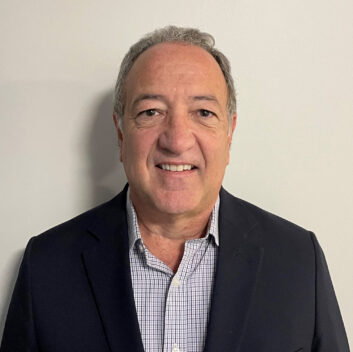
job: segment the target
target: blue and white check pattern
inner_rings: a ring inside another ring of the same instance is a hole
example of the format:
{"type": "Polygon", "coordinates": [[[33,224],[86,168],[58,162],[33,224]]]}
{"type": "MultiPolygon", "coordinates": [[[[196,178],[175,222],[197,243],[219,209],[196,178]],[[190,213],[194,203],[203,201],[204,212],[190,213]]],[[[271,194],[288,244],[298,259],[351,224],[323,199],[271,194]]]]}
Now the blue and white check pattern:
{"type": "Polygon", "coordinates": [[[182,260],[175,275],[171,269],[151,253],[144,244],[140,233],[136,214],[128,192],[126,208],[127,207],[129,234],[131,276],[135,302],[142,340],[146,352],[199,352],[203,351],[206,335],[217,256],[219,240],[218,228],[219,197],[211,214],[206,236],[199,239],[190,240],[186,242],[182,260]]]}

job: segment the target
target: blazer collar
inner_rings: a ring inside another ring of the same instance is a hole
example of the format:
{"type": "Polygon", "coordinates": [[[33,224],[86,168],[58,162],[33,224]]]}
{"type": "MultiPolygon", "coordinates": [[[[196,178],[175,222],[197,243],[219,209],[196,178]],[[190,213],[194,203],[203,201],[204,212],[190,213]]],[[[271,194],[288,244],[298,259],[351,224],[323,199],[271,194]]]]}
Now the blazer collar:
{"type": "Polygon", "coordinates": [[[84,263],[86,271],[104,329],[111,351],[130,351],[143,352],[144,350],[139,328],[135,305],[131,280],[129,256],[128,255],[128,232],[126,218],[126,188],[116,197],[112,200],[98,209],[98,213],[94,220],[89,227],[89,231],[97,238],[97,245],[83,252],[84,263]]]}
{"type": "Polygon", "coordinates": [[[260,244],[259,226],[249,210],[244,206],[244,202],[232,196],[222,188],[220,195],[221,199],[219,224],[220,234],[220,242],[214,286],[205,348],[204,352],[231,351],[241,351],[241,341],[246,329],[247,318],[250,310],[262,261],[264,251],[260,244]]]}

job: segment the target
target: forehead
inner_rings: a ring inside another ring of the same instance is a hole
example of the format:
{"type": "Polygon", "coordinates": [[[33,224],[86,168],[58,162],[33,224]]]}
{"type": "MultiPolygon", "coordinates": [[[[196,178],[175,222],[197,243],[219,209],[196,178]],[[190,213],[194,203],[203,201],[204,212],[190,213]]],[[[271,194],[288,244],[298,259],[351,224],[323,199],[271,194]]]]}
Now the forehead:
{"type": "MultiPolygon", "coordinates": [[[[146,90],[166,90],[170,89],[175,91],[179,88],[193,93],[192,90],[204,90],[203,92],[199,91],[194,93],[198,93],[206,94],[210,93],[219,95],[221,100],[226,99],[227,91],[226,83],[221,69],[213,56],[203,49],[197,46],[181,43],[162,43],[151,47],[141,54],[136,60],[127,76],[126,83],[126,91],[127,95],[143,93],[146,90]]],[[[153,91],[148,93],[158,93],[153,91]]]]}

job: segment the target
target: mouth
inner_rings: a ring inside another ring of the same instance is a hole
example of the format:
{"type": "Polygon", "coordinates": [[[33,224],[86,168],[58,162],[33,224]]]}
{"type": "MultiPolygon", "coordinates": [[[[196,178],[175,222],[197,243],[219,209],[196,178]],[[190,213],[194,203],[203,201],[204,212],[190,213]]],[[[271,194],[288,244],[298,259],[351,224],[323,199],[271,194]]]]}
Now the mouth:
{"type": "Polygon", "coordinates": [[[160,169],[173,172],[180,172],[193,170],[197,168],[197,167],[191,164],[172,164],[163,163],[161,164],[155,165],[160,169]]]}

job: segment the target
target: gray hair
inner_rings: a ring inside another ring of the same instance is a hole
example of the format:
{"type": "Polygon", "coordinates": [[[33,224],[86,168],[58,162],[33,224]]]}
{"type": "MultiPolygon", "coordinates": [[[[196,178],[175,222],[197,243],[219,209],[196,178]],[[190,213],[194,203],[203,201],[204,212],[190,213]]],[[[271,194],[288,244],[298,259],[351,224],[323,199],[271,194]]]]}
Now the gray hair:
{"type": "Polygon", "coordinates": [[[215,41],[212,35],[193,28],[188,28],[172,26],[168,26],[157,30],[146,35],[131,47],[123,59],[117,80],[114,93],[114,112],[117,116],[118,120],[121,126],[122,117],[124,113],[124,104],[125,98],[124,93],[124,89],[126,78],[134,63],[141,54],[149,48],[157,44],[168,42],[179,42],[197,46],[202,48],[212,55],[219,65],[223,73],[226,83],[228,92],[227,103],[228,120],[231,126],[232,115],[236,112],[236,97],[233,79],[231,73],[231,69],[229,61],[226,56],[214,47],[215,41]]]}

